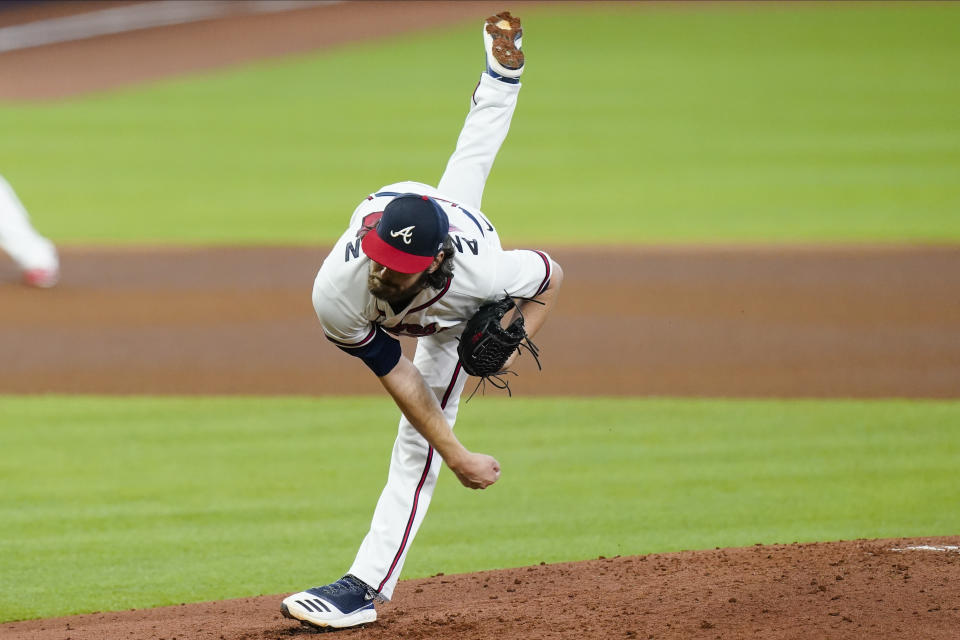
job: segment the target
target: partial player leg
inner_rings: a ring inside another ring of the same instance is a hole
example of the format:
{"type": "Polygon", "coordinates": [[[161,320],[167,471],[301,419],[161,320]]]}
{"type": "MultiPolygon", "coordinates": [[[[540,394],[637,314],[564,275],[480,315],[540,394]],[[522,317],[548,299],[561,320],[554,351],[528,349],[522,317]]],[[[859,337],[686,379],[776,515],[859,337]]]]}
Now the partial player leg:
{"type": "Polygon", "coordinates": [[[439,193],[459,204],[480,209],[484,187],[498,152],[507,135],[516,105],[520,86],[518,79],[523,70],[523,54],[519,51],[520,31],[519,20],[505,13],[507,20],[495,15],[484,22],[484,40],[488,69],[482,75],[472,97],[471,106],[454,151],[438,186],[439,193]],[[511,69],[512,64],[519,68],[511,69]]]}
{"type": "MultiPolygon", "coordinates": [[[[376,589],[383,598],[390,599],[396,585],[409,548],[424,518],[432,497],[442,462],[439,456],[406,419],[402,417],[393,451],[387,483],[378,502],[369,531],[349,572],[376,589]]],[[[419,339],[414,362],[442,406],[445,417],[452,428],[456,420],[459,400],[467,375],[463,373],[459,363],[456,337],[444,334],[419,339]]]]}
{"type": "MultiPolygon", "coordinates": [[[[397,583],[409,548],[424,518],[432,496],[442,462],[436,453],[406,419],[402,418],[394,447],[387,481],[377,505],[369,530],[348,573],[337,582],[290,595],[282,601],[283,615],[315,628],[343,628],[364,624],[376,620],[375,600],[389,600],[397,583]]],[[[460,397],[466,378],[459,365],[456,336],[428,336],[419,340],[414,362],[442,405],[445,417],[452,427],[455,422],[460,397]]]]}
{"type": "Polygon", "coordinates": [[[25,284],[40,287],[50,287],[56,283],[59,273],[59,262],[56,250],[51,242],[36,232],[31,224],[27,212],[13,190],[4,178],[0,175],[0,248],[6,251],[22,270],[25,284]]]}

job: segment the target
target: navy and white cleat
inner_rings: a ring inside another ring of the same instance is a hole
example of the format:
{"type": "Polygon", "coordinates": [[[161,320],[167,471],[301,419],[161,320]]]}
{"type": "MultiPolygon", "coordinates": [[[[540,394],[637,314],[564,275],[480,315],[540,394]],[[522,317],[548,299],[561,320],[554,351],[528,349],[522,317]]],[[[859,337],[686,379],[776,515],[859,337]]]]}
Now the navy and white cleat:
{"type": "Polygon", "coordinates": [[[375,606],[376,594],[374,590],[364,583],[350,574],[331,584],[313,588],[292,595],[282,600],[281,611],[285,617],[300,621],[304,625],[323,630],[347,628],[374,622],[377,617],[375,606]]]}
{"type": "Polygon", "coordinates": [[[483,26],[483,34],[486,56],[488,74],[495,78],[508,82],[517,83],[523,71],[525,62],[524,54],[521,50],[522,42],[522,31],[520,19],[506,11],[487,18],[483,26]]]}

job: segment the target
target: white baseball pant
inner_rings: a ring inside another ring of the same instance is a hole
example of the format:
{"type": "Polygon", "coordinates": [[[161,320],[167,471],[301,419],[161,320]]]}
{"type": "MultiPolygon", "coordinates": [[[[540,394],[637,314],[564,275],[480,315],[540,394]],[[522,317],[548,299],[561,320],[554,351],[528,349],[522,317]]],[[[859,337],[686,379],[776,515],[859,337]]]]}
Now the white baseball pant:
{"type": "MultiPolygon", "coordinates": [[[[349,572],[377,590],[382,597],[389,600],[398,581],[409,548],[425,516],[433,494],[442,462],[439,456],[405,417],[401,417],[398,435],[394,445],[387,482],[378,501],[369,530],[362,543],[349,572]]],[[[496,156],[507,134],[517,102],[520,85],[501,82],[484,73],[472,97],[471,106],[456,146],[437,188],[444,198],[480,209],[484,186],[496,156]]],[[[455,424],[460,398],[467,376],[461,369],[457,352],[457,331],[452,331],[419,338],[413,363],[436,396],[451,427],[455,424]]]]}
{"type": "Polygon", "coordinates": [[[54,245],[34,229],[30,222],[29,215],[8,182],[0,175],[0,248],[7,252],[22,270],[36,269],[57,270],[59,266],[58,256],[54,245]]]}

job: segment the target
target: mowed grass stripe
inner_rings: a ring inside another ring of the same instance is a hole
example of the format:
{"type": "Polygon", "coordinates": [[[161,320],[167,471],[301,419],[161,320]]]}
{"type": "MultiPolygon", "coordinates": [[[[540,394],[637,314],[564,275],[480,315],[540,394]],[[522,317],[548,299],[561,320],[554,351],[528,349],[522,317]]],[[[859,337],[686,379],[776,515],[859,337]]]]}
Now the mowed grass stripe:
{"type": "MultiPolygon", "coordinates": [[[[478,397],[463,409],[456,431],[469,448],[494,454],[505,469],[499,484],[484,492],[467,491],[444,469],[427,521],[411,551],[404,577],[608,556],[779,542],[954,534],[960,527],[956,462],[960,453],[960,403],[889,401],[730,401],[647,399],[507,399],[478,397]]],[[[398,412],[386,398],[129,398],[0,397],[0,484],[0,621],[292,591],[336,578],[349,567],[385,478],[398,412]]]]}
{"type": "MultiPolygon", "coordinates": [[[[489,181],[484,207],[509,242],[960,241],[960,72],[959,4],[834,3],[752,7],[715,3],[678,7],[615,4],[532,7],[524,14],[529,65],[514,126],[489,181]]],[[[403,178],[436,183],[454,146],[471,90],[483,66],[477,23],[168,81],[49,104],[0,105],[0,166],[32,212],[38,227],[60,242],[323,243],[338,237],[350,212],[367,192],[403,178]]]]}

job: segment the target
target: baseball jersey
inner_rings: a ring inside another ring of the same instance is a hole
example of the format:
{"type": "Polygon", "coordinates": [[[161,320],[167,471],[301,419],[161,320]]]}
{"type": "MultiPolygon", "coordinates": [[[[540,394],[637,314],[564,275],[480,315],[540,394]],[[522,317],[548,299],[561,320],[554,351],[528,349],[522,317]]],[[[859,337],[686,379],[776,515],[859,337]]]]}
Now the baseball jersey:
{"type": "Polygon", "coordinates": [[[536,297],[548,287],[552,270],[551,260],[545,252],[531,250],[503,250],[494,227],[482,212],[462,206],[445,198],[434,188],[421,183],[406,182],[388,185],[366,198],[354,211],[348,228],[339,239],[319,270],[313,287],[313,304],[326,337],[344,351],[360,357],[379,375],[386,375],[399,359],[400,351],[395,339],[386,334],[420,337],[446,332],[458,334],[480,305],[507,295],[528,298],[536,297]],[[361,239],[364,232],[376,224],[386,205],[395,197],[405,193],[431,196],[447,215],[455,252],[453,274],[441,289],[424,288],[399,312],[387,302],[374,297],[368,289],[370,259],[362,252],[361,239]]]}

